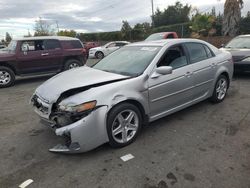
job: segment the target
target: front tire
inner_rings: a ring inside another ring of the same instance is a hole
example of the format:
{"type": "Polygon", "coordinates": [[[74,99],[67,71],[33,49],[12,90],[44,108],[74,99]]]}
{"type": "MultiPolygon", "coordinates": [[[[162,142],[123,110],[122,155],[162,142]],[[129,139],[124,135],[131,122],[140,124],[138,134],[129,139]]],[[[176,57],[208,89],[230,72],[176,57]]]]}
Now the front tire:
{"type": "Polygon", "coordinates": [[[113,147],[117,148],[126,146],[134,142],[140,131],[142,126],[142,116],[140,110],[135,106],[129,103],[121,103],[113,108],[110,112],[107,119],[107,131],[109,139],[109,144],[113,147]]]}
{"type": "Polygon", "coordinates": [[[104,53],[100,51],[98,53],[97,51],[95,55],[97,59],[103,59],[104,57],[104,53]]]}
{"type": "Polygon", "coordinates": [[[213,103],[218,103],[222,102],[225,98],[226,97],[229,85],[229,81],[227,77],[224,75],[220,75],[216,82],[212,97],[210,98],[213,103]]]}
{"type": "Polygon", "coordinates": [[[77,68],[83,65],[79,60],[73,59],[69,59],[71,60],[67,60],[64,66],[64,69],[65,71],[68,70],[75,68],[77,68]]]}
{"type": "Polygon", "coordinates": [[[13,85],[14,85],[15,81],[15,75],[13,71],[9,68],[8,67],[0,66],[0,88],[4,88],[9,87],[13,85]]]}

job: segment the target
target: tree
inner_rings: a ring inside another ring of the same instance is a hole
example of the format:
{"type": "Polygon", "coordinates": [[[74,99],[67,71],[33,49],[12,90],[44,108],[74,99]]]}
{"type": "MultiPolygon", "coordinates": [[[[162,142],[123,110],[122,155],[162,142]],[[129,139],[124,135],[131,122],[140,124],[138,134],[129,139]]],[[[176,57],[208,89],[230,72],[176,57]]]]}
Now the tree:
{"type": "Polygon", "coordinates": [[[215,20],[216,20],[214,16],[207,14],[197,14],[197,15],[193,17],[192,21],[192,25],[191,27],[193,32],[195,32],[197,34],[205,36],[209,35],[210,32],[211,34],[213,30],[213,26],[215,22],[215,20]]]}
{"type": "Polygon", "coordinates": [[[77,36],[77,32],[73,30],[62,30],[58,32],[57,35],[60,36],[76,37],[77,36]]]}
{"type": "Polygon", "coordinates": [[[46,36],[53,35],[55,34],[55,30],[51,27],[51,23],[50,25],[46,20],[42,20],[41,16],[36,22],[34,29],[35,31],[34,36],[46,36]]]}
{"type": "Polygon", "coordinates": [[[132,29],[129,23],[127,22],[129,21],[122,21],[122,26],[121,30],[122,36],[124,40],[131,40],[131,33],[132,29]]]}
{"type": "Polygon", "coordinates": [[[12,38],[8,32],[6,32],[5,38],[5,42],[8,43],[12,40],[12,38]]]}
{"type": "Polygon", "coordinates": [[[241,34],[249,34],[250,32],[250,12],[248,12],[246,16],[242,18],[241,19],[240,26],[240,30],[241,34]]]}
{"type": "Polygon", "coordinates": [[[132,39],[135,40],[141,40],[145,39],[148,34],[150,34],[151,31],[151,27],[149,23],[145,22],[141,24],[140,23],[136,24],[132,30],[132,39]]]}
{"type": "Polygon", "coordinates": [[[190,21],[189,16],[192,7],[191,6],[187,4],[184,6],[181,2],[177,1],[175,4],[175,5],[168,6],[166,10],[165,8],[164,11],[159,11],[161,10],[157,9],[153,18],[155,26],[156,27],[167,25],[182,23],[190,21]]]}
{"type": "Polygon", "coordinates": [[[229,35],[230,36],[237,36],[235,35],[239,34],[239,27],[241,16],[241,10],[243,6],[243,0],[226,0],[225,4],[224,5],[224,11],[223,26],[222,31],[225,36],[229,35]]]}

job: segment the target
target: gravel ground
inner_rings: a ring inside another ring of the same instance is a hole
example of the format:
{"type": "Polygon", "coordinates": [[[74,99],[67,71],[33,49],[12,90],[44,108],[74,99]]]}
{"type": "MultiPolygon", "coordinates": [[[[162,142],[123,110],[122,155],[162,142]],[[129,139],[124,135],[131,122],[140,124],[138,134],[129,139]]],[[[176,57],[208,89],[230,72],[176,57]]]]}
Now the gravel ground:
{"type": "MultiPolygon", "coordinates": [[[[47,150],[61,141],[52,131],[42,125],[29,104],[29,100],[35,88],[51,76],[44,76],[30,79],[20,79],[14,87],[0,90],[0,104],[2,109],[0,115],[0,160],[0,188],[18,187],[19,184],[28,179],[35,180],[28,188],[62,187],[113,188],[165,188],[169,187],[206,188],[250,188],[250,84],[250,76],[235,77],[226,100],[222,103],[215,105],[205,101],[196,105],[150,124],[144,128],[136,142],[122,149],[111,149],[107,143],[90,152],[76,155],[67,155],[51,153],[47,150]],[[119,157],[131,153],[135,158],[124,163],[119,157]]],[[[95,63],[94,59],[88,62],[88,66],[95,63]]]]}

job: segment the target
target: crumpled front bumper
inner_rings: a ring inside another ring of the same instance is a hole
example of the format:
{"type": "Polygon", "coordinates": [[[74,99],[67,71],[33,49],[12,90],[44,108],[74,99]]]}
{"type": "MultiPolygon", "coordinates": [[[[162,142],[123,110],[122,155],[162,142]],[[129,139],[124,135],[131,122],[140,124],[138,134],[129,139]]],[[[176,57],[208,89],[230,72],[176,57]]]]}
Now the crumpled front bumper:
{"type": "Polygon", "coordinates": [[[57,136],[62,136],[67,138],[67,140],[66,144],[62,145],[60,144],[50,149],[49,151],[53,152],[72,153],[79,153],[86,152],[95,148],[107,142],[108,142],[108,137],[106,129],[107,106],[103,106],[91,112],[89,115],[74,123],[63,127],[54,129],[57,136]]]}

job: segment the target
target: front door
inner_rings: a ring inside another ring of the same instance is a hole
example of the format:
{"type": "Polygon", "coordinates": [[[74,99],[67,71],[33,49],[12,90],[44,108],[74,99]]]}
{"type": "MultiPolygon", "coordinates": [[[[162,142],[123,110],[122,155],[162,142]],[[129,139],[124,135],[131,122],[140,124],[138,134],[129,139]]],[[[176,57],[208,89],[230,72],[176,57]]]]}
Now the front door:
{"type": "Polygon", "coordinates": [[[50,61],[48,57],[48,51],[46,50],[45,49],[43,40],[28,40],[26,41],[22,41],[21,46],[20,53],[19,53],[17,58],[18,60],[18,67],[20,71],[21,75],[22,74],[38,73],[48,71],[48,68],[50,64],[50,61]]]}
{"type": "Polygon", "coordinates": [[[152,121],[159,118],[183,108],[191,103],[193,98],[193,91],[192,93],[193,86],[193,82],[192,71],[187,59],[186,53],[182,45],[178,45],[176,46],[170,47],[167,51],[163,56],[157,65],[157,67],[162,66],[172,66],[173,70],[172,74],[162,75],[156,78],[150,77],[149,80],[149,94],[150,112],[151,110],[150,119],[152,121]]]}

